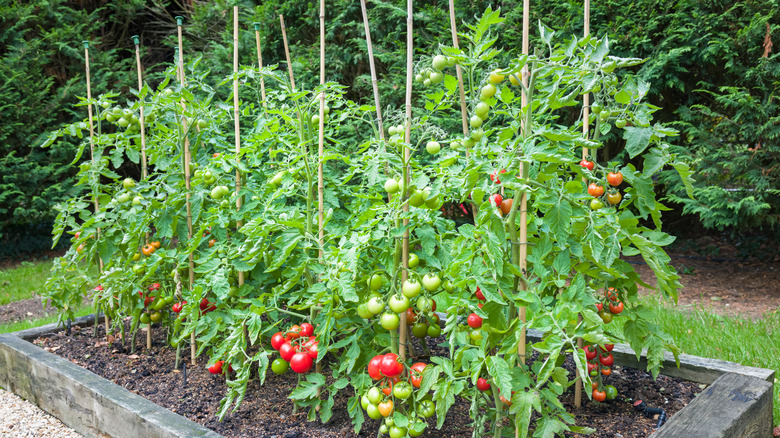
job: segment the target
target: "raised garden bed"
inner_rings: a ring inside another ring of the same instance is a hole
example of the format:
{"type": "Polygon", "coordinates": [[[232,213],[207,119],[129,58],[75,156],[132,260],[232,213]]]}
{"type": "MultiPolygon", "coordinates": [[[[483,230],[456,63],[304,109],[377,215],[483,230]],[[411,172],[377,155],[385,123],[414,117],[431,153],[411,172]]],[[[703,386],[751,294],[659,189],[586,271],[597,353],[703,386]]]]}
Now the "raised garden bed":
{"type": "MultiPolygon", "coordinates": [[[[45,351],[29,342],[44,335],[51,335],[62,330],[51,325],[0,337],[0,385],[35,403],[86,436],[146,437],[205,436],[217,437],[222,435],[168,410],[82,368],[67,360],[45,351]]],[[[773,371],[742,366],[732,363],[683,355],[681,359],[681,366],[678,370],[670,356],[663,373],[710,385],[650,437],[771,437],[773,371]]],[[[270,423],[264,430],[251,433],[239,429],[222,433],[232,436],[343,436],[352,434],[349,419],[337,416],[326,426],[305,422],[305,413],[290,416],[289,408],[278,407],[261,419],[270,423]]],[[[294,385],[294,377],[288,375],[268,378],[267,391],[259,401],[269,405],[292,404],[286,397],[289,392],[275,390],[274,386],[294,385]]],[[[158,355],[146,356],[143,348],[137,366],[123,374],[150,374],[156,359],[164,363],[159,342],[153,349],[158,355]]],[[[452,436],[471,436],[471,432],[463,429],[468,422],[450,421],[450,416],[457,417],[459,409],[450,411],[446,425],[447,430],[430,433],[452,436]]],[[[642,362],[625,346],[615,346],[615,363],[630,367],[643,368],[642,362]]],[[[202,380],[213,386],[225,385],[216,377],[207,374],[203,366],[189,371],[190,383],[202,380]]],[[[181,373],[169,374],[175,380],[173,388],[133,388],[140,393],[156,392],[171,393],[180,390],[181,373]]],[[[217,423],[213,413],[207,410],[190,416],[218,430],[227,422],[217,423]]],[[[182,389],[180,406],[172,406],[178,411],[183,411],[191,398],[206,394],[188,394],[182,389]]],[[[621,408],[629,407],[628,419],[635,422],[642,414],[633,413],[627,400],[621,408]]],[[[76,323],[83,327],[90,323],[89,318],[83,318],[76,323]]],[[[368,423],[363,432],[372,435],[375,429],[368,423]]],[[[248,415],[243,407],[233,416],[238,417],[248,415]]],[[[599,407],[602,415],[613,407],[599,407]]],[[[215,390],[217,395],[225,393],[222,387],[215,390]]],[[[623,374],[632,374],[633,370],[625,369],[623,374]]],[[[82,358],[85,366],[91,358],[82,358]]],[[[626,396],[624,387],[619,400],[626,396]]],[[[531,332],[531,339],[539,335],[531,332]]],[[[593,409],[593,405],[586,405],[586,409],[593,409]]],[[[346,400],[337,400],[337,406],[346,400]]]]}

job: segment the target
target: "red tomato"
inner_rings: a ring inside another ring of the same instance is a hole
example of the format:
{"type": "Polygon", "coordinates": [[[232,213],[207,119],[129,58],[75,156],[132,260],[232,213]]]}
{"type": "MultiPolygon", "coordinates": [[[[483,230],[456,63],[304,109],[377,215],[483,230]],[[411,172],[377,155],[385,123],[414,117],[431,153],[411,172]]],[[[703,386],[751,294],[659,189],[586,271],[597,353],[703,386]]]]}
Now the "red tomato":
{"type": "Polygon", "coordinates": [[[501,182],[499,179],[498,175],[502,174],[507,172],[506,169],[502,169],[498,174],[495,172],[491,173],[490,176],[491,181],[492,181],[496,184],[501,184],[501,182]]]}
{"type": "Polygon", "coordinates": [[[592,372],[597,370],[598,366],[598,365],[594,363],[588,362],[587,366],[588,368],[588,372],[592,372]]]}
{"type": "Polygon", "coordinates": [[[613,350],[614,346],[614,344],[604,344],[603,347],[604,350],[609,352],[613,350]]]}
{"type": "Polygon", "coordinates": [[[302,323],[300,326],[300,332],[301,336],[303,336],[307,337],[312,336],[314,332],[314,328],[312,324],[308,323],[302,323]]]}
{"type": "Polygon", "coordinates": [[[318,343],[315,342],[315,343],[310,346],[308,346],[306,350],[311,359],[316,360],[318,356],[318,343]]]}
{"type": "Polygon", "coordinates": [[[281,332],[276,332],[271,338],[271,342],[272,348],[273,348],[278,351],[283,343],[287,341],[285,339],[281,332]]]}
{"type": "Polygon", "coordinates": [[[491,201],[496,207],[500,207],[503,200],[503,197],[499,194],[495,194],[490,197],[491,201]]]}
{"type": "Polygon", "coordinates": [[[417,314],[411,307],[406,310],[406,321],[407,325],[414,325],[417,320],[417,314]]]}
{"type": "Polygon", "coordinates": [[[379,365],[380,370],[382,374],[388,377],[395,377],[399,375],[403,372],[404,367],[402,363],[398,362],[398,356],[393,353],[387,353],[382,359],[379,365]]]}
{"type": "Polygon", "coordinates": [[[468,317],[467,320],[467,324],[472,328],[479,328],[482,326],[483,320],[480,316],[475,313],[471,313],[468,317]]]}
{"type": "Polygon", "coordinates": [[[377,355],[371,359],[368,365],[368,372],[370,377],[374,380],[379,380],[383,377],[379,366],[381,362],[384,355],[377,355]]]}
{"type": "Polygon", "coordinates": [[[306,373],[310,371],[312,367],[313,363],[313,359],[305,352],[298,352],[293,355],[290,361],[290,367],[294,372],[299,373],[306,373]]]}
{"type": "Polygon", "coordinates": [[[599,302],[599,303],[596,304],[597,310],[599,312],[601,312],[603,308],[603,304],[599,302]]]}
{"type": "Polygon", "coordinates": [[[601,373],[605,376],[609,376],[611,373],[611,369],[607,368],[603,368],[601,371],[601,373]]]}
{"type": "Polygon", "coordinates": [[[94,289],[94,291],[103,291],[104,289],[102,285],[97,285],[94,289]]]}
{"type": "Polygon", "coordinates": [[[286,340],[279,348],[280,355],[282,359],[288,362],[290,361],[296,352],[292,345],[286,340]]]}
{"type": "Polygon", "coordinates": [[[479,287],[477,287],[475,294],[476,298],[483,301],[487,299],[485,297],[484,295],[479,287]]]}
{"type": "Polygon", "coordinates": [[[291,340],[296,339],[301,336],[301,327],[298,325],[294,325],[286,332],[285,337],[287,340],[291,340]]]}
{"type": "Polygon", "coordinates": [[[624,306],[622,302],[618,302],[617,304],[613,304],[611,301],[609,304],[609,308],[610,312],[614,314],[618,314],[622,312],[624,310],[624,306]]]}
{"type": "Polygon", "coordinates": [[[586,346],[582,349],[585,351],[586,355],[586,359],[590,361],[591,360],[595,358],[597,354],[595,349],[592,346],[588,345],[590,346],[586,346]]]}
{"type": "Polygon", "coordinates": [[[614,362],[614,358],[612,354],[610,352],[608,355],[599,357],[599,362],[603,365],[607,367],[608,367],[612,366],[614,362]]]}
{"type": "Polygon", "coordinates": [[[600,402],[602,402],[607,399],[606,398],[606,393],[603,391],[599,391],[595,388],[592,393],[593,400],[600,402]]]}
{"type": "Polygon", "coordinates": [[[222,370],[224,362],[224,361],[220,360],[216,362],[212,365],[213,366],[208,367],[208,371],[212,374],[222,374],[222,370]]]}
{"type": "Polygon", "coordinates": [[[421,384],[423,371],[427,365],[421,362],[413,364],[410,368],[410,382],[415,388],[419,388],[421,384]]]}
{"type": "Polygon", "coordinates": [[[478,389],[479,390],[484,392],[490,389],[490,385],[488,381],[480,376],[477,381],[476,385],[478,389]]]}

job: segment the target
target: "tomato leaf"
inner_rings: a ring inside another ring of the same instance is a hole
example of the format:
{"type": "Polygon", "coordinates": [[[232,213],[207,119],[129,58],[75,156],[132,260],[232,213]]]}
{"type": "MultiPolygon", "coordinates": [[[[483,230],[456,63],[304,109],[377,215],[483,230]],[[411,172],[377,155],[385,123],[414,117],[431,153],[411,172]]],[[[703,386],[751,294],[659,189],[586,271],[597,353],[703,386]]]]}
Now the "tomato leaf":
{"type": "Polygon", "coordinates": [[[623,138],[626,140],[626,150],[631,158],[634,158],[643,152],[648,146],[653,133],[653,129],[649,127],[625,127],[623,138]]]}

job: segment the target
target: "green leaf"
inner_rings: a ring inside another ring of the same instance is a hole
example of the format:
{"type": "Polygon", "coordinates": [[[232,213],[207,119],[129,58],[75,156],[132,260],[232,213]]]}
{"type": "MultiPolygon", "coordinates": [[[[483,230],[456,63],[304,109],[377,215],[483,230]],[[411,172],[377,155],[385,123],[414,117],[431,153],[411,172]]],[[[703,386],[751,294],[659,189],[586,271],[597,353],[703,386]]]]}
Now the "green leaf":
{"type": "Polygon", "coordinates": [[[649,127],[626,127],[624,133],[623,137],[626,141],[626,150],[632,159],[642,153],[648,146],[653,133],[653,129],[649,127]]]}

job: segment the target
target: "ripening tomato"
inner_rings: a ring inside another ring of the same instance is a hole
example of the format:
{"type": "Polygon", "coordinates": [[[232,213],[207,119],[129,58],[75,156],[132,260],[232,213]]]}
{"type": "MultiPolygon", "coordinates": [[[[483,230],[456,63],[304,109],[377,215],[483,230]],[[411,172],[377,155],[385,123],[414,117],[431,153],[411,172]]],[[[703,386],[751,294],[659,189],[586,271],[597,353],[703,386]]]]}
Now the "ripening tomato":
{"type": "Polygon", "coordinates": [[[603,368],[602,367],[601,372],[604,376],[607,376],[611,375],[611,369],[607,368],[603,368]]]}
{"type": "Polygon", "coordinates": [[[610,185],[613,186],[618,186],[622,183],[623,179],[623,176],[621,172],[609,172],[607,176],[607,180],[610,185]]]}
{"type": "Polygon", "coordinates": [[[142,247],[142,253],[146,256],[150,256],[155,252],[156,248],[153,246],[149,244],[147,244],[142,247]]]}
{"type": "Polygon", "coordinates": [[[621,202],[622,198],[622,196],[620,192],[616,190],[610,190],[607,195],[607,201],[612,205],[617,205],[621,202]]]}
{"type": "Polygon", "coordinates": [[[617,304],[614,304],[610,302],[609,304],[609,308],[610,312],[614,314],[618,314],[622,312],[624,310],[624,306],[622,302],[617,302],[617,304]]]}
{"type": "Polygon", "coordinates": [[[387,417],[391,415],[393,412],[393,401],[390,399],[379,403],[378,408],[380,413],[383,417],[387,417]]]}
{"type": "Polygon", "coordinates": [[[588,187],[588,193],[592,196],[597,198],[603,195],[605,190],[604,191],[604,187],[599,185],[595,183],[591,183],[588,187]]]}
{"type": "Polygon", "coordinates": [[[594,169],[595,165],[595,163],[591,161],[585,160],[587,159],[582,159],[579,164],[584,168],[585,168],[592,171],[594,169]]]}
{"type": "Polygon", "coordinates": [[[410,381],[415,388],[419,388],[421,384],[422,378],[422,374],[427,365],[421,362],[413,364],[410,368],[410,381]]]}

